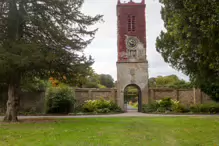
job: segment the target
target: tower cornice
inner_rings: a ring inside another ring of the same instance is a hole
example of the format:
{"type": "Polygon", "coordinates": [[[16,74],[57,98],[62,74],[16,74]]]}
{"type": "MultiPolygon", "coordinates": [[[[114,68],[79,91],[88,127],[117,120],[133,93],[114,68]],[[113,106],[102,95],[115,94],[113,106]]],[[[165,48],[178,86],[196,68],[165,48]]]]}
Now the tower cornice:
{"type": "Polygon", "coordinates": [[[133,0],[129,0],[129,2],[126,2],[122,3],[121,0],[118,0],[118,3],[116,4],[121,5],[126,6],[124,5],[128,6],[132,5],[130,6],[139,5],[137,6],[141,5],[145,5],[145,0],[143,0],[139,3],[140,2],[134,2],[133,0]]]}

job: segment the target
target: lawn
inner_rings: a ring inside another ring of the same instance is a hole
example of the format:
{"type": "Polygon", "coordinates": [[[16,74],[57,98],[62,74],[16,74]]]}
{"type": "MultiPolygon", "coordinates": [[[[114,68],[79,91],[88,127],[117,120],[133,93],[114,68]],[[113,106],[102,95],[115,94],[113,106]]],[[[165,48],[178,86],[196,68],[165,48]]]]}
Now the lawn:
{"type": "Polygon", "coordinates": [[[41,122],[35,123],[27,122],[16,124],[0,124],[0,146],[219,146],[219,118],[215,117],[202,118],[200,117],[178,117],[174,118],[170,117],[158,117],[131,118],[125,117],[127,118],[104,118],[62,119],[43,123],[41,122]]]}

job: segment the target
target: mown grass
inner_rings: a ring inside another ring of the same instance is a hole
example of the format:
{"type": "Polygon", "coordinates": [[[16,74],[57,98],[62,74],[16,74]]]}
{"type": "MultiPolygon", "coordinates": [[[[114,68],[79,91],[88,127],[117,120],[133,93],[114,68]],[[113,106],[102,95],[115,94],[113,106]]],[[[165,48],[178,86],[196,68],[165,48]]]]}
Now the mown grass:
{"type": "Polygon", "coordinates": [[[127,117],[123,118],[97,118],[63,119],[57,120],[56,122],[34,123],[28,123],[8,124],[0,123],[0,146],[215,146],[219,145],[219,118],[215,117],[205,117],[207,118],[199,117],[154,117],[130,118],[127,117]]]}

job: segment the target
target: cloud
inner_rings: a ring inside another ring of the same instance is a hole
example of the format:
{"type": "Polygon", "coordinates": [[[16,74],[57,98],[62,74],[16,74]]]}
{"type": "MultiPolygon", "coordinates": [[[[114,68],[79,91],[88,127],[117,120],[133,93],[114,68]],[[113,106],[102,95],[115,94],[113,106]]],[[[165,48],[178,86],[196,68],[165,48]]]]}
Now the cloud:
{"type": "MultiPolygon", "coordinates": [[[[97,14],[101,14],[104,15],[104,23],[100,23],[93,26],[99,28],[95,38],[91,44],[85,49],[85,53],[92,56],[95,60],[93,67],[97,73],[111,74],[116,81],[117,77],[116,63],[117,59],[117,25],[116,8],[117,0],[86,0],[82,10],[85,13],[93,16],[97,14]]],[[[168,64],[164,62],[162,56],[157,52],[155,47],[156,39],[164,28],[160,13],[161,8],[161,4],[159,4],[158,0],[150,1],[146,0],[147,8],[146,8],[147,40],[147,57],[149,64],[149,77],[155,77],[159,75],[165,76],[166,75],[177,74],[181,79],[189,80],[189,78],[183,74],[171,68],[168,64]]],[[[132,0],[136,2],[140,2],[142,0],[132,0]]]]}

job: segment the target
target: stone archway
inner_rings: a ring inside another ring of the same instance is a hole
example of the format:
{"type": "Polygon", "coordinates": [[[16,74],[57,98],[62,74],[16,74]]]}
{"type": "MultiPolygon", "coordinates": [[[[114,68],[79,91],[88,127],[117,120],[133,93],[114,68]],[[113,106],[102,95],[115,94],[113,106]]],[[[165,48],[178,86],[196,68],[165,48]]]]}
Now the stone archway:
{"type": "Polygon", "coordinates": [[[126,111],[135,110],[139,112],[141,112],[142,106],[142,96],[141,89],[138,85],[134,84],[131,84],[127,85],[124,89],[124,102],[127,107],[126,109],[125,107],[126,111]],[[137,103],[137,107],[135,107],[136,105],[137,103]],[[132,104],[132,105],[129,104],[133,103],[132,104]]]}

